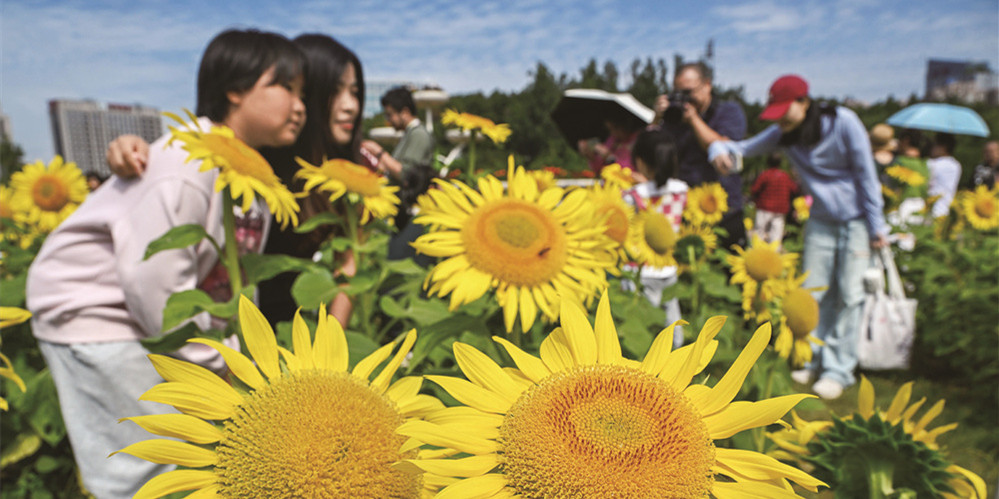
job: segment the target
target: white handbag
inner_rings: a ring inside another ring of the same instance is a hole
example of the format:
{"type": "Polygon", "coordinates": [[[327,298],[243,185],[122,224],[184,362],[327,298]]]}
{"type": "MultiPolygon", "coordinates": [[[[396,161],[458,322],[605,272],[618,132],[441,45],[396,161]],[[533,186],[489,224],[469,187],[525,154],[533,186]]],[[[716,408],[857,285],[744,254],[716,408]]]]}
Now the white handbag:
{"type": "Polygon", "coordinates": [[[866,287],[868,292],[863,309],[858,347],[858,359],[860,368],[868,370],[883,370],[908,369],[912,345],[915,334],[915,319],[917,300],[906,298],[900,277],[893,258],[890,248],[886,247],[881,249],[876,260],[875,268],[879,268],[878,274],[887,277],[887,295],[883,285],[866,287]]]}

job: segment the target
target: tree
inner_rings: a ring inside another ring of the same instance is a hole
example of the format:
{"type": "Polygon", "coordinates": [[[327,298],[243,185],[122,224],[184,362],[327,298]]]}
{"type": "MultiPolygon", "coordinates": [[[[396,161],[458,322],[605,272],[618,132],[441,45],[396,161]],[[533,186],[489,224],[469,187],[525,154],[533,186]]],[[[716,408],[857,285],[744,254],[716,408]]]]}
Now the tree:
{"type": "Polygon", "coordinates": [[[23,166],[23,149],[12,141],[5,133],[0,139],[0,183],[4,184],[8,183],[11,175],[20,170],[23,166]]]}

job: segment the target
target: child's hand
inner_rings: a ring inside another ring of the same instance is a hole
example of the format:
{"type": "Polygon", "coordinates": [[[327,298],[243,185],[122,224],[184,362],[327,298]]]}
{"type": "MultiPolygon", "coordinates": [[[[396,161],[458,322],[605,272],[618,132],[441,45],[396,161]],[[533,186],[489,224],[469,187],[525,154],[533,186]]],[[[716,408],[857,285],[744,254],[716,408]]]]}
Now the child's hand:
{"type": "Polygon", "coordinates": [[[118,137],[109,144],[106,154],[106,160],[112,172],[121,178],[128,179],[138,177],[144,172],[149,154],[149,144],[142,138],[136,135],[123,135],[118,137]]]}

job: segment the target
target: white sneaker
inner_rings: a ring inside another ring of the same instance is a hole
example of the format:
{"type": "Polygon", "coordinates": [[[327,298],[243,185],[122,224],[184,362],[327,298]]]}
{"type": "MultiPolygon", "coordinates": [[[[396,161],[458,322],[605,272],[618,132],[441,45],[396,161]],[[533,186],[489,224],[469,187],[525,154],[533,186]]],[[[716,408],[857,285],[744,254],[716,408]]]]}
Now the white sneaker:
{"type": "Polygon", "coordinates": [[[793,381],[800,384],[807,384],[811,382],[813,375],[813,371],[809,369],[801,369],[799,370],[795,370],[790,373],[790,376],[793,381]]]}
{"type": "Polygon", "coordinates": [[[820,378],[812,387],[812,391],[824,399],[829,400],[836,399],[841,396],[844,390],[844,386],[837,382],[828,378],[820,378]]]}

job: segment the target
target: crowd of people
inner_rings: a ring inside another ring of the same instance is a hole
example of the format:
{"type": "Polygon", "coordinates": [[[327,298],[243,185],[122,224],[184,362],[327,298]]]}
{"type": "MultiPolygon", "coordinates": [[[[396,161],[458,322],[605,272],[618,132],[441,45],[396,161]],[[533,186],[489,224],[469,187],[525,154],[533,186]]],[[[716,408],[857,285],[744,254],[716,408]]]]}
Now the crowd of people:
{"type": "MultiPolygon", "coordinates": [[[[717,181],[728,194],[728,207],[720,224],[724,246],[747,244],[741,157],[767,156],[767,167],[749,189],[756,212],[755,233],[770,243],[781,239],[792,196],[807,192],[814,202],[804,236],[804,270],[820,304],[820,322],[814,335],[823,342],[813,363],[792,376],[824,398],[837,398],[854,381],[857,335],[864,292],[861,280],[873,250],[887,245],[888,227],[883,214],[881,188],[885,167],[902,162],[927,171],[929,195],[939,195],[931,213],[947,209],[956,191],[961,166],[953,159],[954,136],[938,133],[929,147],[922,136],[905,131],[896,141],[890,128],[877,127],[869,133],[852,110],[812,100],[807,81],[796,75],[782,76],[771,85],[767,106],[759,118],[773,123],[759,134],[747,138],[747,115],[737,103],[715,98],[709,67],[695,62],[677,68],[672,94],[657,98],[653,125],[629,118],[608,117],[605,141],[581,141],[577,146],[594,172],[613,162],[634,173],[636,185],[624,193],[625,202],[642,209],[653,203],[678,229],[688,189],[717,181]]],[[[48,238],[29,273],[27,297],[36,336],[53,375],[67,428],[84,484],[96,497],[128,497],[164,467],[123,454],[106,455],[145,438],[145,432],[134,425],[115,425],[119,418],[163,411],[137,399],[161,380],[138,340],[160,334],[164,306],[171,293],[192,289],[223,289],[227,278],[208,242],[142,259],[147,244],[171,227],[194,223],[222,241],[222,198],[213,188],[218,171],[181,168],[187,153],[165,137],[151,145],[134,136],[123,136],[110,145],[107,158],[116,174],[48,238]]],[[[385,118],[403,136],[393,150],[361,137],[361,107],[365,86],[361,62],[354,53],[328,35],[304,34],[291,41],[281,35],[253,30],[228,30],[216,36],[205,50],[198,73],[196,114],[202,127],[224,124],[249,146],[262,152],[286,186],[302,184],[294,177],[296,156],[316,165],[329,158],[346,159],[383,173],[403,188],[403,203],[389,249],[389,258],[414,258],[410,243],[423,231],[406,208],[430,185],[434,138],[420,120],[410,90],[396,87],[381,97],[385,118]]],[[[311,258],[330,232],[320,230],[302,234],[280,227],[258,203],[251,210],[238,210],[241,250],[311,258]]],[[[273,322],[291,320],[296,307],[290,292],[293,276],[285,273],[259,285],[260,310],[273,322]]],[[[668,322],[681,318],[676,299],[660,304],[664,289],[677,283],[677,268],[643,268],[641,277],[650,300],[666,309],[668,322]]],[[[974,176],[975,183],[992,187],[999,178],[999,144],[990,141],[974,176]]],[[[311,194],[296,201],[302,220],[334,209],[323,195],[311,194]]],[[[177,353],[208,368],[222,367],[218,353],[192,345],[177,353]]],[[[346,324],[352,306],[342,293],[330,306],[334,317],[346,324]]],[[[356,271],[350,251],[337,255],[339,272],[350,277],[356,271]]],[[[677,327],[673,343],[682,344],[682,331],[677,327]]]]}

